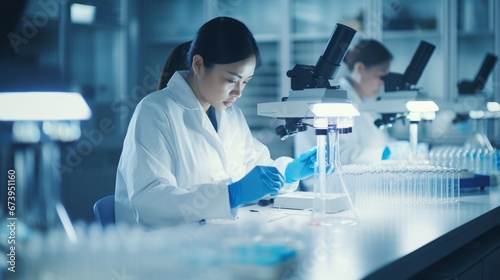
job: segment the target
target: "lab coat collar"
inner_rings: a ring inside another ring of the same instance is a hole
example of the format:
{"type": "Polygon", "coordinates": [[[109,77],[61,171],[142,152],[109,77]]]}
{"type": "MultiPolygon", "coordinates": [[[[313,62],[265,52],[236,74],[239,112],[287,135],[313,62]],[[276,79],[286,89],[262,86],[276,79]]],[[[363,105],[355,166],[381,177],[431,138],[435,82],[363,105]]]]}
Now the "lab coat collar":
{"type": "Polygon", "coordinates": [[[187,79],[188,71],[176,71],[168,83],[167,87],[173,94],[172,96],[178,105],[188,110],[203,110],[203,109],[197,98],[195,94],[189,85],[186,79],[187,79]]]}
{"type": "MultiPolygon", "coordinates": [[[[171,91],[172,97],[178,105],[186,110],[199,111],[198,115],[201,125],[207,134],[206,141],[212,142],[214,147],[217,149],[220,155],[224,166],[225,166],[227,161],[226,159],[224,150],[219,133],[215,129],[210,120],[187,81],[188,71],[176,71],[168,83],[166,88],[171,91]]],[[[224,123],[221,111],[216,110],[215,114],[220,133],[222,127],[226,124],[224,123]]]]}
{"type": "MultiPolygon", "coordinates": [[[[184,94],[173,94],[174,99],[178,105],[188,110],[197,110],[204,111],[204,110],[196,96],[187,81],[187,77],[189,72],[190,71],[185,70],[181,71],[176,71],[168,83],[166,87],[172,91],[170,92],[186,93],[184,94]]],[[[215,110],[217,120],[219,123],[221,116],[221,111],[215,110]]],[[[233,112],[232,108],[228,108],[223,111],[230,116],[233,112]]]]}
{"type": "MultiPolygon", "coordinates": [[[[217,134],[208,116],[205,112],[203,108],[197,98],[195,94],[189,85],[186,79],[187,79],[188,71],[176,71],[168,83],[166,88],[172,93],[172,97],[178,106],[186,110],[195,111],[199,111],[200,122],[205,129],[211,133],[213,137],[217,134]]],[[[216,113],[217,121],[219,120],[216,113]]]]}

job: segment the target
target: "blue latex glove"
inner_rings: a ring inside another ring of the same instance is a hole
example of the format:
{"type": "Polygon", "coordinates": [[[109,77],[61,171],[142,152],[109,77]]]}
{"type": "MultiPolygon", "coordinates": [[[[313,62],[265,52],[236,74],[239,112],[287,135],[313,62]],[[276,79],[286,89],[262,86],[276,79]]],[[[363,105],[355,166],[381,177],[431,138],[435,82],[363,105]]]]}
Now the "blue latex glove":
{"type": "Polygon", "coordinates": [[[234,183],[228,185],[230,201],[230,207],[234,208],[240,205],[251,203],[256,201],[268,194],[275,196],[277,195],[280,189],[284,184],[284,180],[283,176],[277,168],[272,166],[256,166],[244,177],[240,180],[234,183]]]}
{"type": "Polygon", "coordinates": [[[298,156],[291,162],[287,166],[285,170],[285,183],[292,183],[302,179],[304,179],[310,176],[314,173],[314,166],[317,159],[317,148],[315,147],[304,152],[298,156]]]}
{"type": "MultiPolygon", "coordinates": [[[[408,159],[411,152],[411,150],[410,145],[408,141],[400,140],[398,141],[393,141],[387,144],[387,145],[382,154],[381,159],[382,160],[406,160],[408,159]]],[[[418,150],[423,149],[426,147],[420,145],[420,144],[424,145],[423,143],[419,143],[419,145],[418,150]]]]}
{"type": "Polygon", "coordinates": [[[386,146],[384,150],[383,151],[382,155],[381,160],[385,160],[389,159],[391,153],[390,148],[386,146]]]}

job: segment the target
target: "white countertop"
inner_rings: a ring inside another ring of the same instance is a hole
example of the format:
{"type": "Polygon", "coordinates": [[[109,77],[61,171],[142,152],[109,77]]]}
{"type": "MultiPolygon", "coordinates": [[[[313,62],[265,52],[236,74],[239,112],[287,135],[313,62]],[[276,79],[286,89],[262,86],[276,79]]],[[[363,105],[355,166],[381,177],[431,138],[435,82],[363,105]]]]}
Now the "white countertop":
{"type": "MultiPolygon", "coordinates": [[[[401,207],[379,207],[357,211],[360,221],[359,225],[343,227],[308,226],[312,230],[315,244],[310,256],[300,265],[288,275],[288,279],[385,279],[397,277],[399,279],[407,278],[422,270],[500,223],[500,187],[491,187],[483,191],[462,193],[461,202],[450,204],[428,205],[417,205],[401,207]]],[[[283,210],[254,205],[240,209],[238,214],[239,222],[244,222],[258,220],[267,222],[278,229],[291,224],[308,223],[311,213],[306,211],[283,210]]]]}
{"type": "Polygon", "coordinates": [[[485,191],[463,195],[459,203],[449,204],[394,207],[389,206],[358,210],[359,224],[345,227],[312,226],[308,223],[311,216],[311,211],[283,210],[255,205],[240,208],[236,220],[208,220],[204,225],[193,223],[149,232],[139,228],[102,228],[98,224],[77,226],[78,242],[72,243],[61,228],[45,233],[32,235],[18,244],[16,256],[20,256],[18,266],[20,279],[34,279],[42,275],[57,275],[58,279],[111,279],[120,274],[141,279],[228,279],[274,280],[278,279],[297,280],[348,279],[407,279],[496,226],[500,224],[500,187],[491,187],[485,191]],[[282,258],[289,256],[288,244],[297,254],[295,259],[282,258]]]}

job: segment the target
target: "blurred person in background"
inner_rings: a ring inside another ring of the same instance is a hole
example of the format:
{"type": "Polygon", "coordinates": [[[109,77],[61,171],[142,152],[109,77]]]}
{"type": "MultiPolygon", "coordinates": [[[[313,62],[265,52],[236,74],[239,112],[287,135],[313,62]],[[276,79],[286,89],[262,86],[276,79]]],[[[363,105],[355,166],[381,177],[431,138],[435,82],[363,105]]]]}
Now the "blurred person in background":
{"type": "MultiPolygon", "coordinates": [[[[382,77],[388,74],[393,56],[387,48],[381,42],[371,39],[366,39],[360,41],[346,53],[343,61],[349,69],[347,75],[341,78],[339,82],[340,88],[346,90],[354,106],[358,105],[368,99],[375,99],[383,88],[384,84],[382,77]]],[[[350,164],[361,164],[376,163],[383,160],[400,158],[409,153],[409,144],[405,141],[397,141],[389,136],[388,131],[384,129],[380,129],[373,123],[380,118],[380,114],[371,112],[360,112],[360,116],[354,118],[354,125],[352,133],[340,135],[340,162],[345,165],[350,164]]],[[[296,153],[304,148],[316,145],[316,138],[314,130],[310,129],[294,136],[296,153]]],[[[312,190],[313,185],[312,178],[302,181],[304,190],[312,190]]]]}

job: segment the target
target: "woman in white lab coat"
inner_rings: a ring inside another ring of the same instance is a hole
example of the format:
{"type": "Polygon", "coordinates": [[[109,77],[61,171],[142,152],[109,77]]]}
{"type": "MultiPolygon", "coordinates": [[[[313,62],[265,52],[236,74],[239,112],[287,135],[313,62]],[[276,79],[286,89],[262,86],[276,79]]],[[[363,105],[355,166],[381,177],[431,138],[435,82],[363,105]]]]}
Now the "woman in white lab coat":
{"type": "MultiPolygon", "coordinates": [[[[367,99],[375,99],[382,88],[384,84],[382,77],[388,74],[392,55],[386,47],[376,40],[370,39],[366,40],[362,40],[353,48],[347,52],[344,58],[344,63],[348,66],[349,74],[342,78],[339,83],[341,87],[347,91],[351,100],[355,106],[363,102],[367,99]]],[[[374,124],[375,120],[381,117],[380,114],[371,112],[361,112],[360,116],[354,118],[354,125],[352,133],[348,134],[344,134],[340,136],[340,153],[341,163],[345,164],[366,163],[375,163],[388,158],[390,152],[389,147],[390,143],[394,141],[388,134],[387,130],[377,128],[374,124]]]]}
{"type": "Polygon", "coordinates": [[[243,23],[229,17],[218,17],[204,24],[197,32],[192,42],[181,45],[167,62],[162,79],[169,81],[166,87],[147,96],[137,105],[129,125],[118,167],[115,195],[116,222],[155,228],[209,219],[233,219],[238,206],[257,201],[264,196],[275,195],[282,190],[293,191],[297,186],[297,181],[312,174],[316,154],[313,148],[295,159],[284,157],[273,160],[267,148],[253,137],[240,109],[234,104],[241,95],[244,88],[250,80],[259,61],[259,50],[251,33],[243,23]],[[187,67],[179,66],[177,54],[188,53],[181,61],[186,60],[187,67]],[[175,70],[189,68],[184,71],[171,71],[175,70]]]}

